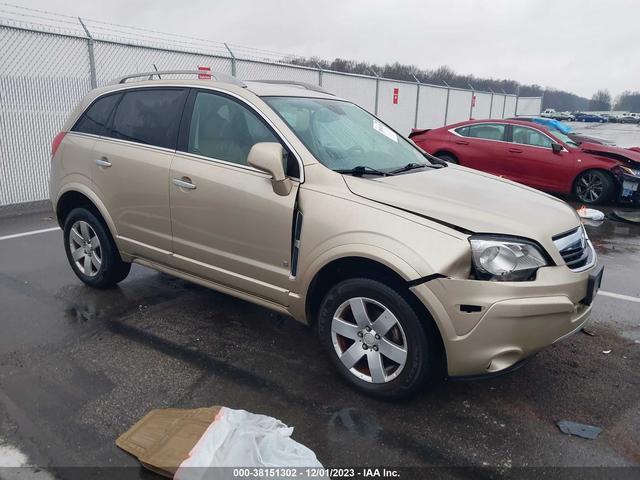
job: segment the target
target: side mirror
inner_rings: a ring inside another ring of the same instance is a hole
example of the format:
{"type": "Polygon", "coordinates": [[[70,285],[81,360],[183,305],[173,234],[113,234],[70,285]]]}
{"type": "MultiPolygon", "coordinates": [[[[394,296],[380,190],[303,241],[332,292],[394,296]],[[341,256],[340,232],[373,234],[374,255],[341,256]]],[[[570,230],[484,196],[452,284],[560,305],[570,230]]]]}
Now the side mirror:
{"type": "Polygon", "coordinates": [[[286,196],[291,192],[292,186],[292,182],[286,175],[284,167],[284,151],[281,145],[275,142],[264,142],[254,144],[249,153],[247,160],[249,165],[261,171],[271,175],[272,186],[275,193],[281,196],[286,196]]]}
{"type": "Polygon", "coordinates": [[[564,147],[560,144],[556,143],[552,143],[551,146],[553,152],[555,153],[559,153],[563,151],[564,147]]]}

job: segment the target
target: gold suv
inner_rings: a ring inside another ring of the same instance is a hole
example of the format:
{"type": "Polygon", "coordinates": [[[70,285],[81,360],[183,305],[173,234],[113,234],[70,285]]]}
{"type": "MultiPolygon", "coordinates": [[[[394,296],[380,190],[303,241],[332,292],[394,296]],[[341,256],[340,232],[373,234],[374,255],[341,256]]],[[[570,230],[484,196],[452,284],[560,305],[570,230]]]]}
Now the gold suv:
{"type": "Polygon", "coordinates": [[[576,212],[564,202],[530,188],[433,158],[365,110],[310,85],[293,82],[243,82],[221,75],[212,80],[184,79],[194,72],[165,72],[162,79],[136,81],[140,74],[88,93],[53,141],[50,191],[57,218],[64,231],[64,245],[71,268],[84,283],[97,288],[111,287],[126,278],[132,261],[270,308],[317,327],[321,342],[341,375],[361,391],[384,398],[402,397],[442,375],[469,377],[507,371],[543,348],[580,329],[586,321],[603,272],[576,212]],[[171,74],[181,73],[181,80],[167,80],[171,74]]]}

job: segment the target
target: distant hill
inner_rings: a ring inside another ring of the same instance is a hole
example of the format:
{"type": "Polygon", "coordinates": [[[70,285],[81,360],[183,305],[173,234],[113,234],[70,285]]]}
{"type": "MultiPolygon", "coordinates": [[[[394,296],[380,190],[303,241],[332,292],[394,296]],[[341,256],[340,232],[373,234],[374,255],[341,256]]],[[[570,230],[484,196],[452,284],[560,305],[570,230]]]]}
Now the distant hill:
{"type": "Polygon", "coordinates": [[[471,84],[475,90],[493,91],[497,93],[506,92],[514,95],[519,91],[519,95],[536,97],[543,96],[543,108],[553,108],[559,111],[580,111],[587,110],[589,106],[589,99],[569,92],[548,87],[544,88],[538,85],[523,85],[516,81],[490,78],[480,78],[473,75],[464,75],[458,74],[445,65],[433,70],[422,70],[413,65],[401,64],[397,62],[390,64],[380,65],[359,61],[336,58],[333,62],[313,57],[311,58],[289,58],[285,60],[289,63],[313,67],[319,66],[325,69],[348,73],[371,75],[375,73],[387,78],[410,81],[415,81],[413,74],[423,83],[452,86],[462,88],[470,88],[471,84]]]}

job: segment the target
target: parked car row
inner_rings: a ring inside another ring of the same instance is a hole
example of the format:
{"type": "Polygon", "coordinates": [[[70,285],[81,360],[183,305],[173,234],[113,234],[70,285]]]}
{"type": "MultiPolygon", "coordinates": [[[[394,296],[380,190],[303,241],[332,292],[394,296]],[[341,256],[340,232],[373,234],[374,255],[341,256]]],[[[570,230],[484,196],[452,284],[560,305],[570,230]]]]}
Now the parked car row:
{"type": "Polygon", "coordinates": [[[548,192],[572,195],[586,204],[599,204],[612,200],[631,202],[640,202],[640,152],[609,145],[589,137],[573,135],[547,119],[522,119],[492,120],[472,120],[429,130],[414,130],[409,137],[427,152],[445,161],[458,164],[493,174],[548,192]]]}
{"type": "Polygon", "coordinates": [[[590,122],[601,123],[609,122],[614,123],[630,123],[635,124],[640,123],[640,113],[627,113],[620,115],[616,115],[604,113],[600,114],[584,112],[557,112],[555,109],[549,108],[543,111],[540,115],[541,117],[551,119],[562,121],[590,122]]]}

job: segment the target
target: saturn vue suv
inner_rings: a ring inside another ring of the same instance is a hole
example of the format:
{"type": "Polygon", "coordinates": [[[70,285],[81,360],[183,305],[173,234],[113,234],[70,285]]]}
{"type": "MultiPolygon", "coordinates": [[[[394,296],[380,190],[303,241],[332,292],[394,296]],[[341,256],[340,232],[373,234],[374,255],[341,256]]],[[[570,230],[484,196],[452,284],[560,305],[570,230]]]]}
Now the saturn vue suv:
{"type": "Polygon", "coordinates": [[[245,82],[219,75],[212,79],[169,79],[172,72],[161,72],[162,79],[140,80],[136,75],[88,93],[53,140],[50,191],[69,264],[81,281],[94,288],[112,287],[126,278],[133,262],[263,306],[315,327],[329,358],[346,381],[369,395],[390,399],[406,396],[444,376],[465,377],[498,374],[514,368],[541,349],[581,329],[588,318],[602,274],[593,248],[575,211],[562,201],[522,185],[434,158],[362,108],[311,85],[290,82],[245,82]]]}

